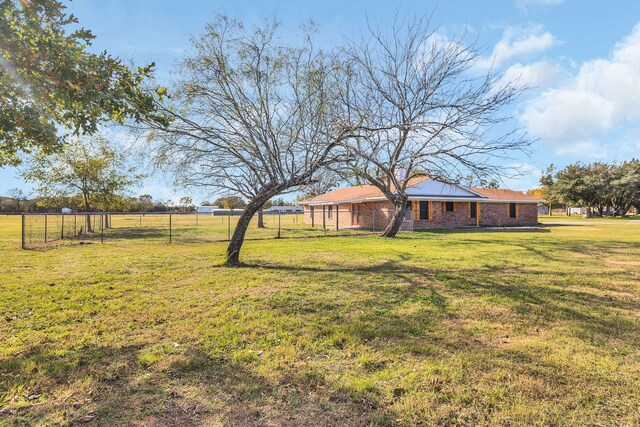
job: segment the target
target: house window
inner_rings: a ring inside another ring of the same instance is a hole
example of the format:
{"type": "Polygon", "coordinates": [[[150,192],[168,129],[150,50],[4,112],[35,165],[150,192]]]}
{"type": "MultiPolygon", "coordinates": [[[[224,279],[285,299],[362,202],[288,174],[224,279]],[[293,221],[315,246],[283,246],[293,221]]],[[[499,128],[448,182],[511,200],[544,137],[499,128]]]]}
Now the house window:
{"type": "Polygon", "coordinates": [[[473,219],[477,218],[477,202],[470,202],[469,207],[469,217],[473,219]]]}
{"type": "Polygon", "coordinates": [[[454,202],[444,202],[443,206],[445,212],[454,212],[454,202]]]}
{"type": "Polygon", "coordinates": [[[328,206],[328,210],[327,213],[328,219],[332,219],[333,217],[333,206],[328,206]]]}
{"type": "Polygon", "coordinates": [[[509,218],[516,218],[517,216],[517,210],[516,203],[509,203],[509,209],[508,214],[509,212],[509,218]]]}
{"type": "Polygon", "coordinates": [[[420,215],[420,220],[429,220],[429,210],[428,201],[420,201],[420,205],[419,209],[420,215]]]}

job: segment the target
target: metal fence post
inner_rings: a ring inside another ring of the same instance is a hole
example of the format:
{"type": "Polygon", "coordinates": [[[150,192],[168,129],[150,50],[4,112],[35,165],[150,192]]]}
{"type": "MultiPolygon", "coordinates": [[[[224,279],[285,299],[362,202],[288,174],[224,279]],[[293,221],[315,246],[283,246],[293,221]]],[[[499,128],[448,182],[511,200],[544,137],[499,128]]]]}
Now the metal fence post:
{"type": "Polygon", "coordinates": [[[61,216],[61,240],[64,240],[64,213],[62,213],[61,216]]]}
{"type": "Polygon", "coordinates": [[[229,213],[227,214],[228,218],[228,239],[229,241],[231,237],[231,233],[230,220],[231,214],[229,213]]]}
{"type": "Polygon", "coordinates": [[[173,242],[172,241],[172,215],[170,212],[169,217],[169,243],[173,242]]]}
{"type": "Polygon", "coordinates": [[[26,249],[25,234],[25,215],[26,214],[22,213],[22,222],[21,220],[22,226],[22,234],[21,238],[22,242],[21,243],[22,249],[26,249]]]}
{"type": "Polygon", "coordinates": [[[44,230],[44,242],[47,243],[47,239],[48,223],[48,213],[45,213],[44,230]]]}
{"type": "Polygon", "coordinates": [[[323,206],[322,212],[323,214],[323,227],[325,238],[327,234],[326,219],[326,206],[323,206]]]}
{"type": "Polygon", "coordinates": [[[278,212],[278,231],[277,238],[281,238],[281,214],[282,213],[278,212]]]}
{"type": "Polygon", "coordinates": [[[199,224],[198,222],[199,214],[198,216],[198,212],[196,209],[196,226],[200,225],[199,224]]]}
{"type": "Polygon", "coordinates": [[[372,211],[372,232],[375,232],[375,211],[372,211]]]}
{"type": "Polygon", "coordinates": [[[74,214],[74,237],[77,237],[77,214],[74,214]]]}
{"type": "Polygon", "coordinates": [[[105,216],[103,212],[101,215],[100,213],[100,237],[101,243],[104,243],[104,226],[105,216]]]}
{"type": "Polygon", "coordinates": [[[142,226],[141,223],[142,217],[142,213],[140,213],[139,216],[139,228],[143,227],[142,226]]]}

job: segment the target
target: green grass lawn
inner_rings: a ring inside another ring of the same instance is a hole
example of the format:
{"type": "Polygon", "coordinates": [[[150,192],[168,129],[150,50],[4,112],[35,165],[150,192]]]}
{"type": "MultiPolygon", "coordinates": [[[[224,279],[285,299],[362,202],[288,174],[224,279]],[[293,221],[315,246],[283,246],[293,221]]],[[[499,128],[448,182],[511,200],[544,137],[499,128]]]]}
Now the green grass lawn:
{"type": "Polygon", "coordinates": [[[0,425],[111,425],[348,426],[376,425],[640,425],[640,221],[551,226],[539,232],[498,232],[467,230],[405,233],[392,240],[372,236],[258,240],[245,243],[242,269],[222,267],[225,243],[167,243],[149,240],[121,240],[36,251],[20,251],[19,218],[0,218],[0,425]]]}
{"type": "Polygon", "coordinates": [[[555,214],[551,216],[547,215],[539,215],[539,221],[543,222],[577,222],[581,221],[590,222],[611,222],[640,221],[640,215],[631,215],[623,217],[601,217],[585,218],[581,215],[571,215],[569,216],[562,214],[559,215],[555,214]]]}
{"type": "MultiPolygon", "coordinates": [[[[124,213],[126,214],[109,214],[108,228],[101,228],[101,214],[84,215],[80,214],[50,214],[46,216],[42,214],[29,214],[25,216],[25,249],[36,249],[69,244],[77,245],[78,241],[91,242],[110,241],[120,239],[152,240],[156,243],[208,243],[228,241],[239,219],[239,215],[223,216],[213,216],[209,215],[152,213],[138,214],[124,213]]],[[[258,227],[258,220],[257,216],[251,221],[246,235],[246,240],[255,240],[280,238],[297,238],[372,234],[377,230],[353,228],[341,223],[337,229],[333,224],[324,230],[321,219],[314,224],[305,224],[303,214],[265,214],[263,218],[263,227],[258,227]]]]}

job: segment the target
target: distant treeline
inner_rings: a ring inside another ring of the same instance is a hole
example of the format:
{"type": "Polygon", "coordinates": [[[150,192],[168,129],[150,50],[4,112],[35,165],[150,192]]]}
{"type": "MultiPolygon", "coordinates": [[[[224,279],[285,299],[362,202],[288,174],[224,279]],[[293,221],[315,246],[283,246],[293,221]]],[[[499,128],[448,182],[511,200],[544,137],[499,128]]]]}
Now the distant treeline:
{"type": "MultiPolygon", "coordinates": [[[[34,212],[32,213],[60,212],[63,208],[67,208],[77,211],[84,211],[81,196],[59,199],[53,199],[40,197],[18,200],[12,197],[4,197],[0,196],[0,213],[34,212]]],[[[114,203],[107,209],[112,212],[179,212],[192,211],[196,208],[190,202],[185,204],[175,203],[170,200],[165,201],[159,200],[155,200],[149,195],[142,195],[137,197],[123,196],[114,196],[114,203]]],[[[96,204],[92,211],[101,211],[106,210],[103,206],[96,204]]]]}
{"type": "MultiPolygon", "coordinates": [[[[181,197],[177,203],[170,200],[154,200],[151,195],[141,195],[136,197],[117,195],[113,195],[109,200],[108,208],[97,197],[93,202],[91,211],[128,212],[191,212],[197,209],[191,197],[181,197]]],[[[85,211],[83,198],[79,194],[72,197],[55,198],[39,197],[32,198],[26,197],[22,191],[14,192],[14,196],[0,196],[0,213],[18,213],[22,212],[35,213],[52,213],[61,212],[62,208],[68,208],[74,211],[85,211]]],[[[202,200],[201,205],[206,206],[216,206],[227,209],[244,209],[246,202],[239,196],[226,196],[216,199],[212,202],[202,200]]],[[[294,206],[295,203],[279,198],[275,198],[264,204],[264,209],[274,206],[294,206]]]]}
{"type": "Polygon", "coordinates": [[[571,164],[563,169],[556,171],[553,165],[549,166],[541,179],[541,195],[550,204],[564,203],[568,206],[585,207],[587,216],[602,216],[606,215],[619,216],[627,215],[631,211],[640,211],[640,160],[633,159],[619,163],[612,163],[596,162],[588,164],[580,163],[571,164]]]}

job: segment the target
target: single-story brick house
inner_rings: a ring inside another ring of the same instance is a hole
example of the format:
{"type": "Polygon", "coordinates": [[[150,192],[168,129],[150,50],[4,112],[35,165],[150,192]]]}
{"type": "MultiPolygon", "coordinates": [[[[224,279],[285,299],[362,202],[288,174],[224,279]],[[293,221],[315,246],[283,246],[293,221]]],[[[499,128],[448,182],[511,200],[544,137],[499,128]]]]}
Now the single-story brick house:
{"type": "MultiPolygon", "coordinates": [[[[466,226],[529,226],[538,224],[538,212],[537,204],[543,201],[520,192],[504,189],[492,189],[468,188],[461,185],[444,183],[425,177],[413,178],[407,188],[409,201],[405,222],[412,229],[444,228],[466,226]]],[[[393,205],[387,200],[379,189],[371,184],[336,189],[303,202],[305,223],[334,229],[353,228],[369,228],[381,230],[386,226],[393,213],[393,205]]]]}

